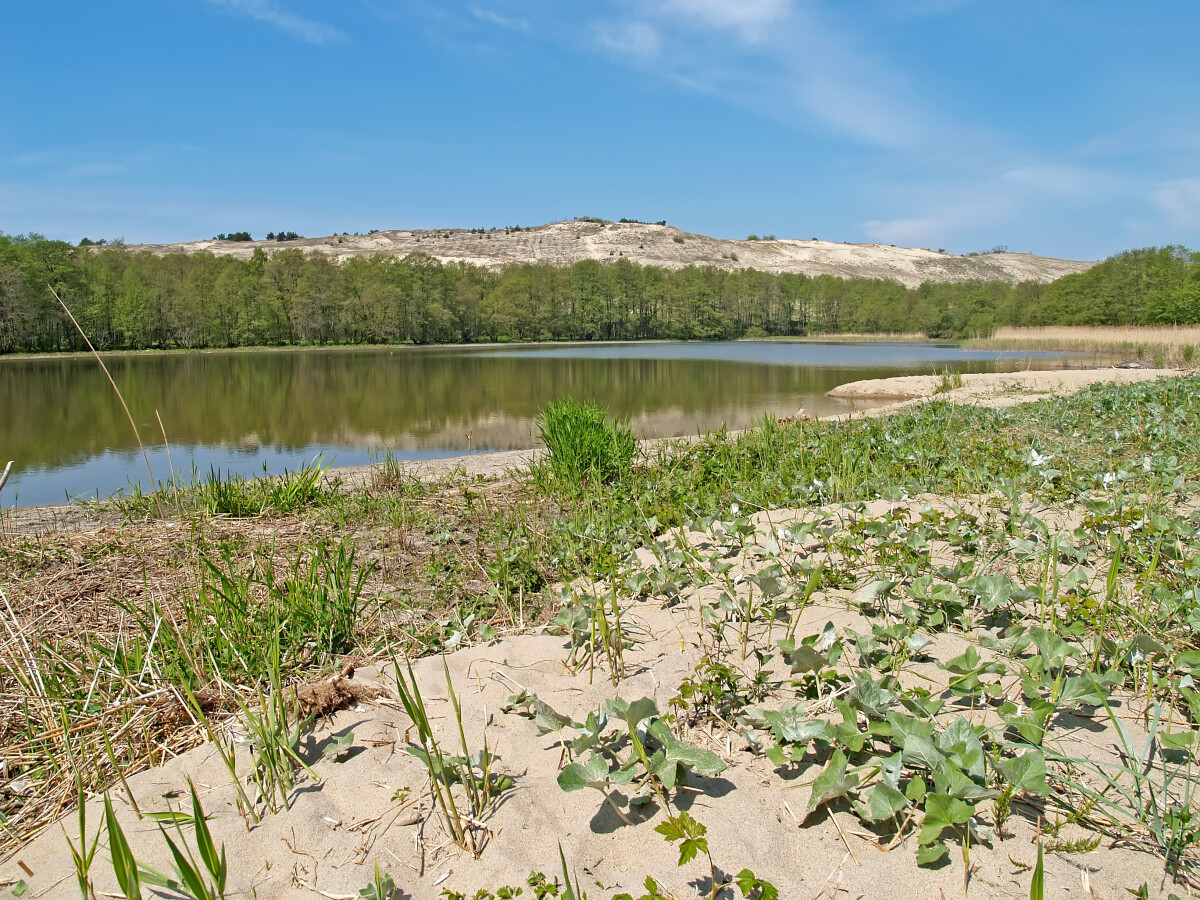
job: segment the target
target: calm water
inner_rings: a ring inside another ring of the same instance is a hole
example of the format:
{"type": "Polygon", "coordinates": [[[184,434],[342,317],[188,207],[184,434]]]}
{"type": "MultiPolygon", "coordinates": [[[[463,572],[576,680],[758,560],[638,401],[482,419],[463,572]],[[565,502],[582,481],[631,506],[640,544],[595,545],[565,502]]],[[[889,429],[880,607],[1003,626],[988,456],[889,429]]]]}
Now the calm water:
{"type": "MultiPolygon", "coordinates": [[[[738,342],[545,345],[474,348],[408,348],[296,350],[107,357],[106,361],[140,428],[157,479],[170,477],[155,411],[161,416],[181,478],[214,468],[251,475],[299,467],[319,454],[336,465],[360,465],[388,451],[401,460],[465,454],[469,432],[475,452],[535,446],[537,415],[548,401],[569,396],[600,403],[631,421],[641,436],[673,436],[718,428],[747,426],[767,412],[788,416],[801,407],[817,415],[849,410],[852,405],[824,397],[824,392],[845,381],[952,369],[968,373],[1012,369],[1032,355],[1035,369],[1060,366],[1062,355],[965,351],[943,345],[899,343],[738,342]]],[[[0,464],[15,459],[14,475],[0,497],[3,506],[62,503],[66,498],[108,496],[148,477],[122,409],[93,359],[0,359],[0,464]]]]}

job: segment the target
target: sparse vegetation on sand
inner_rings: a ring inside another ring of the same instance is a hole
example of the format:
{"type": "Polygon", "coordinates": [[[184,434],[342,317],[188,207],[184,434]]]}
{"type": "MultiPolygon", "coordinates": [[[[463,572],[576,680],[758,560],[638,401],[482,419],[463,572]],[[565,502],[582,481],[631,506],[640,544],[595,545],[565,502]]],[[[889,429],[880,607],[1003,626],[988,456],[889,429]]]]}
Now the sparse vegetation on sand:
{"type": "MultiPolygon", "coordinates": [[[[812,896],[844,881],[869,895],[903,877],[920,894],[1025,895],[1080,886],[1076,859],[1106,891],[1184,892],[1199,881],[1200,807],[1196,789],[1200,691],[1197,480],[1200,476],[1200,377],[1085,389],[1010,410],[930,403],[882,417],[837,423],[765,421],[749,432],[662,445],[614,478],[451,478],[426,485],[385,461],[363,487],[323,490],[238,520],[213,514],[210,487],[164,488],[159,502],[112,502],[113,526],[79,534],[5,535],[0,546],[0,737],[6,762],[0,792],[4,854],[53,859],[45,826],[69,811],[77,865],[52,874],[115,890],[110,858],[126,876],[169,865],[195,895],[285,889],[231,850],[314,808],[341,771],[356,772],[355,819],[323,827],[321,840],[345,849],[362,895],[516,896],[515,882],[532,896],[812,896]],[[222,753],[203,799],[180,780],[193,812],[158,820],[178,852],[131,829],[135,815],[164,815],[135,773],[207,739],[222,753]],[[637,834],[633,879],[585,848],[637,834]],[[107,790],[113,809],[98,856],[80,804],[107,790]],[[323,732],[313,718],[374,700],[383,718],[356,711],[323,732]],[[383,826],[406,815],[417,837],[382,844],[383,826]],[[800,889],[796,858],[836,873],[800,889]],[[531,849],[536,862],[515,873],[502,856],[531,849]],[[786,866],[770,844],[793,841],[786,866]],[[355,663],[376,673],[373,683],[354,676],[355,663]]],[[[319,890],[343,893],[337,872],[324,868],[319,890]]],[[[298,861],[287,877],[311,888],[315,875],[298,861]]]]}

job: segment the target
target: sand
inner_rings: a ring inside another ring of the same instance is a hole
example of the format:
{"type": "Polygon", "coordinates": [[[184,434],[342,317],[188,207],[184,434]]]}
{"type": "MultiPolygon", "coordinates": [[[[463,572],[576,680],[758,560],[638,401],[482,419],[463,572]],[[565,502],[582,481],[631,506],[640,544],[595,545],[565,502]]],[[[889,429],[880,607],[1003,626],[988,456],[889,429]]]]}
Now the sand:
{"type": "MultiPolygon", "coordinates": [[[[540,735],[530,719],[500,710],[510,696],[525,689],[578,721],[607,698],[654,697],[663,712],[700,657],[699,604],[712,598],[711,589],[689,590],[673,605],[654,595],[630,604],[627,618],[640,640],[626,655],[627,676],[614,688],[604,668],[568,670],[566,638],[543,630],[505,636],[443,657],[460,698],[472,751],[481,747],[483,730],[500,761],[495,768],[515,782],[477,827],[478,858],[450,842],[426,794],[428,780],[419,762],[404,750],[416,736],[392,700],[394,684],[386,667],[360,669],[355,679],[385,689],[379,701],[337,713],[317,727],[307,754],[320,781],[302,779],[289,811],[275,813],[249,831],[235,810],[232,780],[209,745],[128,779],[143,812],[187,808],[179,796],[189,777],[197,784],[214,835],[229,853],[231,896],[352,898],[371,879],[377,862],[407,897],[431,900],[447,890],[465,893],[523,883],[532,870],[556,874],[559,845],[584,888],[595,898],[626,891],[637,895],[647,875],[681,899],[704,891],[708,868],[700,860],[677,868],[675,851],[652,830],[665,814],[655,803],[633,814],[635,825],[624,824],[592,789],[567,794],[556,783],[563,752],[554,733],[540,735]],[[343,762],[321,761],[321,749],[352,732],[352,748],[343,762]]],[[[891,838],[868,831],[843,805],[803,819],[815,765],[782,777],[733,730],[709,726],[684,732],[687,742],[717,752],[728,767],[715,778],[697,778],[673,802],[706,825],[715,864],[728,875],[747,868],[778,886],[781,898],[962,896],[965,867],[956,848],[941,867],[918,868],[913,836],[887,850],[891,838]]],[[[1161,880],[1161,860],[1108,841],[1088,854],[1050,854],[1045,861],[1047,896],[1124,897],[1126,888],[1161,880]]],[[[1016,805],[1005,837],[973,846],[969,897],[1027,897],[1037,849],[1033,808],[1016,805]]],[[[67,897],[77,894],[65,833],[77,827],[69,816],[0,865],[0,881],[24,879],[29,897],[67,897]]],[[[805,610],[796,634],[818,633],[826,626],[868,628],[844,590],[821,595],[805,610]]],[[[455,739],[440,656],[413,663],[434,725],[448,746],[455,739]]],[[[135,817],[120,788],[115,789],[118,813],[136,857],[161,869],[169,864],[157,825],[135,817]]],[[[823,510],[778,510],[753,517],[761,542],[798,520],[846,523],[854,514],[833,506],[823,510]]],[[[1062,739],[1061,751],[1082,755],[1111,755],[1112,734],[1094,717],[1062,739]]],[[[967,646],[961,635],[944,634],[929,649],[931,660],[953,657],[967,646]]],[[[118,891],[103,849],[93,872],[100,892],[118,891]]],[[[688,532],[687,542],[702,549],[722,543],[725,533],[717,526],[707,532],[688,532]]],[[[653,572],[672,536],[666,535],[659,548],[638,551],[640,565],[653,572]]],[[[913,668],[908,678],[946,677],[929,661],[913,668]]],[[[783,548],[799,556],[816,552],[819,541],[810,538],[783,548]]],[[[1134,710],[1118,707],[1136,741],[1142,733],[1134,710]]],[[[966,706],[950,704],[939,720],[962,714],[980,718],[966,706]]],[[[745,552],[730,561],[752,573],[755,557],[745,552]]],[[[92,829],[101,819],[101,805],[93,800],[87,807],[92,829]]],[[[954,511],[934,498],[917,498],[906,507],[915,514],[928,501],[954,511]]],[[[889,504],[876,502],[866,513],[880,515],[889,504]]],[[[973,510],[986,516],[986,502],[973,510]]]]}
{"type": "Polygon", "coordinates": [[[962,386],[951,390],[942,390],[943,379],[936,375],[919,375],[857,381],[839,386],[826,393],[831,397],[854,400],[891,400],[897,403],[882,410],[886,411],[908,402],[920,402],[933,399],[998,406],[1010,406],[1052,395],[1065,396],[1097,383],[1125,384],[1179,375],[1178,371],[1171,369],[1135,368],[1104,368],[1003,373],[967,374],[962,376],[962,386]]]}
{"type": "Polygon", "coordinates": [[[290,248],[325,254],[337,260],[380,254],[399,258],[411,253],[425,253],[444,262],[458,261],[491,268],[532,261],[566,265],[585,259],[614,261],[623,258],[640,264],[675,269],[691,265],[712,266],[729,270],[752,268],[766,272],[893,280],[913,288],[924,282],[1005,281],[1048,281],[1093,267],[1094,262],[1053,259],[1029,253],[986,253],[961,256],[923,248],[905,248],[882,244],[854,244],[829,241],[788,239],[751,241],[723,239],[653,224],[568,221],[526,228],[506,233],[503,229],[482,235],[461,229],[380,231],[367,235],[338,235],[285,242],[235,242],[207,240],[175,244],[140,245],[129,248],[160,253],[204,251],[246,259],[260,248],[268,253],[290,248]]]}

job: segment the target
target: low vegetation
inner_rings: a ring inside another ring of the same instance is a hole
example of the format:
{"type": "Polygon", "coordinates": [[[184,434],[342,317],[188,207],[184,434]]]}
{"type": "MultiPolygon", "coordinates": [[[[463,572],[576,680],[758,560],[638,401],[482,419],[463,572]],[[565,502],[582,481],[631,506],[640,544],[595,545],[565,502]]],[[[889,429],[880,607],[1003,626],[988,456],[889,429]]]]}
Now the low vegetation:
{"type": "MultiPolygon", "coordinates": [[[[508,788],[485,741],[469,743],[460,724],[453,748],[436,741],[405,659],[546,624],[567,636],[568,666],[622,686],[626,656],[641,638],[628,612],[643,603],[690,624],[700,660],[668,706],[643,695],[616,696],[583,716],[562,714],[529,692],[514,693],[507,710],[560,737],[562,790],[595,791],[596,803],[678,847],[680,865],[701,862],[711,873],[702,892],[772,900],[777,889],[746,869],[718,884],[727,861],[701,821],[676,805],[680,789],[724,770],[733,740],[769,763],[776,779],[806,783],[797,817],[804,828],[836,812],[860,819],[854,840],[907,849],[925,866],[961,858],[969,891],[973,854],[986,845],[1002,853],[1016,819],[1038,823],[1046,855],[1093,853],[1103,839],[1153,854],[1166,880],[1195,885],[1200,831],[1196,778],[1200,663],[1196,493],[1200,467],[1200,377],[1119,386],[1099,386],[1067,398],[1002,410],[933,403],[879,418],[837,423],[766,421],[749,432],[666,445],[629,464],[623,428],[586,405],[547,410],[548,474],[483,484],[462,476],[422,485],[386,461],[364,485],[303,490],[296,502],[251,504],[247,517],[219,514],[209,502],[216,481],[108,507],[120,526],[80,535],[6,536],[0,546],[0,597],[6,624],[0,656],[0,736],[7,768],[1,803],[3,851],[11,851],[90,792],[117,788],[123,777],[201,739],[220,738],[225,720],[238,719],[255,731],[244,815],[266,816],[288,804],[303,773],[304,687],[364,656],[393,664],[404,710],[449,836],[472,854],[484,851],[487,813],[508,788]],[[1078,741],[1078,721],[1105,733],[1101,743],[1078,741]]],[[[226,880],[223,855],[197,828],[192,839],[164,828],[178,866],[170,880],[195,896],[220,896],[226,880]]],[[[580,897],[584,891],[562,858],[563,881],[533,875],[531,894],[580,897]]],[[[113,859],[131,879],[140,871],[108,827],[113,859]]],[[[81,821],[80,885],[91,861],[81,821]]],[[[362,896],[388,896],[379,873],[362,896]]],[[[649,878],[644,897],[663,896],[649,878]]]]}

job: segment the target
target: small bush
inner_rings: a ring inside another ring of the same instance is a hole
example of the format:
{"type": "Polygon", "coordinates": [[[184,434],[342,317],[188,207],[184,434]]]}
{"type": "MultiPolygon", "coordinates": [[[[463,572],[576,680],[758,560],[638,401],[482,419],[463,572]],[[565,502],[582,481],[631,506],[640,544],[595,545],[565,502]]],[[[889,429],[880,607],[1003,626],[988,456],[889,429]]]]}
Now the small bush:
{"type": "Polygon", "coordinates": [[[549,404],[541,416],[539,433],[549,452],[548,465],[555,480],[576,484],[586,481],[608,482],[616,479],[630,466],[636,449],[636,441],[628,422],[618,422],[608,417],[604,409],[597,405],[580,403],[573,398],[549,404]]]}
{"type": "Polygon", "coordinates": [[[675,235],[673,238],[674,243],[683,244],[686,239],[679,235],[675,235]]]}

